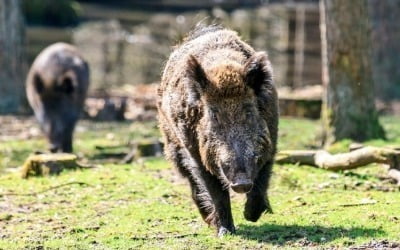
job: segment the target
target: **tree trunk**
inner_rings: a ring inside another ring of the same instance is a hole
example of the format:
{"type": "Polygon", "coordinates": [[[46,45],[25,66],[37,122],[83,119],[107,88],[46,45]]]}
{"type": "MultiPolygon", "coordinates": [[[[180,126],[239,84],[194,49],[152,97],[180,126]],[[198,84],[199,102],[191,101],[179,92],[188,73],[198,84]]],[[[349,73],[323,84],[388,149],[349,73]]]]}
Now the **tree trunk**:
{"type": "Polygon", "coordinates": [[[16,112],[20,110],[24,94],[24,84],[25,66],[23,49],[24,33],[24,27],[21,9],[21,4],[20,0],[0,0],[0,113],[7,113],[16,112]]]}
{"type": "Polygon", "coordinates": [[[323,63],[323,83],[325,87],[324,102],[322,116],[324,131],[324,143],[327,145],[338,140],[349,138],[358,141],[362,141],[373,138],[380,138],[384,137],[384,132],[378,121],[374,103],[374,91],[371,67],[371,56],[370,25],[369,21],[367,0],[320,0],[321,14],[321,32],[323,63]]]}

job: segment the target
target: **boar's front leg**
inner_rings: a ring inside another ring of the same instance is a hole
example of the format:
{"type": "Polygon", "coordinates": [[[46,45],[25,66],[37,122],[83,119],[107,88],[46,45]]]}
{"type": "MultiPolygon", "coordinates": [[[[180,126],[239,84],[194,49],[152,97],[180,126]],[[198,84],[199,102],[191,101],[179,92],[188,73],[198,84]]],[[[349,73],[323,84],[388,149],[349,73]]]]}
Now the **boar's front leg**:
{"type": "Polygon", "coordinates": [[[208,172],[201,168],[197,168],[184,169],[184,174],[189,180],[192,193],[192,197],[200,212],[204,221],[210,225],[216,227],[218,236],[222,236],[228,233],[235,233],[235,229],[231,209],[229,190],[223,189],[223,187],[219,180],[208,172]]]}
{"type": "Polygon", "coordinates": [[[185,150],[173,144],[166,143],[166,152],[169,153],[171,159],[176,166],[180,173],[189,180],[190,185],[192,194],[192,198],[198,208],[201,215],[205,221],[213,211],[213,206],[212,199],[200,175],[195,173],[197,168],[194,164],[193,160],[191,161],[187,159],[188,155],[185,150]]]}
{"type": "Polygon", "coordinates": [[[206,222],[213,225],[217,228],[217,233],[220,237],[228,233],[235,233],[235,228],[231,210],[231,206],[229,193],[229,189],[224,188],[221,182],[218,178],[203,170],[202,172],[203,178],[213,202],[214,208],[211,214],[206,218],[206,222]]]}
{"type": "Polygon", "coordinates": [[[268,213],[273,213],[266,193],[271,172],[272,163],[268,161],[264,166],[259,172],[254,182],[253,188],[247,195],[247,200],[245,206],[244,215],[245,219],[254,222],[256,222],[265,210],[268,213]]]}
{"type": "Polygon", "coordinates": [[[218,236],[222,236],[228,233],[234,233],[235,229],[231,211],[230,199],[229,194],[229,190],[224,189],[220,181],[214,176],[205,170],[204,166],[200,165],[183,149],[174,148],[173,159],[182,175],[188,179],[190,183],[192,194],[192,198],[198,208],[203,220],[210,225],[216,227],[218,236]]]}

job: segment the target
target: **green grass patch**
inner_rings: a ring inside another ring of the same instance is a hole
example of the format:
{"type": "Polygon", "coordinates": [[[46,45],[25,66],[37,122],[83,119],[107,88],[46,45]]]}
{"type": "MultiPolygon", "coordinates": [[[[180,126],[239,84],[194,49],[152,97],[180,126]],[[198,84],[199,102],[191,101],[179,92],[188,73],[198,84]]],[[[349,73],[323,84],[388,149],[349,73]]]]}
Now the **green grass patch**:
{"type": "MultiPolygon", "coordinates": [[[[394,184],[382,179],[385,173],[379,166],[373,165],[358,170],[334,173],[306,166],[288,165],[275,165],[269,192],[274,214],[264,214],[256,224],[243,220],[244,195],[232,194],[232,208],[238,234],[218,239],[213,229],[206,226],[191,200],[189,186],[163,157],[147,158],[131,164],[119,164],[118,155],[128,151],[130,142],[160,135],[155,123],[97,123],[83,122],[76,132],[75,150],[84,160],[97,164],[98,168],[73,171],[64,171],[61,175],[23,180],[18,173],[4,173],[0,175],[0,249],[138,249],[247,249],[302,248],[315,247],[320,248],[357,246],[375,240],[386,239],[393,242],[400,240],[399,189],[394,184]],[[36,195],[22,195],[43,191],[36,195]],[[101,157],[108,154],[115,157],[101,157]],[[59,186],[68,183],[72,185],[59,186]]],[[[280,125],[280,136],[279,149],[301,149],[318,147],[318,122],[306,120],[282,119],[280,125]]],[[[42,138],[10,141],[0,143],[1,164],[3,168],[20,166],[27,155],[34,150],[45,150],[46,144],[42,138]]],[[[399,144],[400,130],[398,126],[400,118],[386,117],[381,120],[387,130],[388,141],[377,140],[366,143],[373,145],[386,145],[399,144]]],[[[347,141],[335,151],[347,151],[347,141]]]]}

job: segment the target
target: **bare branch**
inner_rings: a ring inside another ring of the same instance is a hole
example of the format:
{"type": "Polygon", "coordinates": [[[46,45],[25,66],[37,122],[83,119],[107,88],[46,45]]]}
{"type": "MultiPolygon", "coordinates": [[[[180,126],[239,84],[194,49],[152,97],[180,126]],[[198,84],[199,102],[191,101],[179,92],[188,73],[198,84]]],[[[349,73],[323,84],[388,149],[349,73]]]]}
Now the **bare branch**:
{"type": "Polygon", "coordinates": [[[353,169],[373,163],[379,163],[389,165],[389,171],[388,173],[390,177],[396,180],[400,183],[400,150],[392,147],[377,147],[367,146],[351,151],[351,152],[332,155],[328,152],[323,150],[309,151],[293,150],[283,151],[279,152],[276,158],[276,162],[280,164],[288,164],[286,163],[308,165],[328,170],[335,171],[353,169]]]}

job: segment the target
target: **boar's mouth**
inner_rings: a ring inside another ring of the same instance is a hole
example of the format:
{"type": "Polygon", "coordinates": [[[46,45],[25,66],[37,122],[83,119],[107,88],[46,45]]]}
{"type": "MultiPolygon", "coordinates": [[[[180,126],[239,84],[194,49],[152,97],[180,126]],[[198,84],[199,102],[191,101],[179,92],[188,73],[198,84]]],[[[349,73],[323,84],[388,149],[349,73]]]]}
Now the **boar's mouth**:
{"type": "Polygon", "coordinates": [[[253,186],[253,183],[247,175],[243,173],[238,173],[240,174],[237,174],[230,185],[231,189],[237,193],[246,193],[250,192],[253,186]]]}
{"type": "Polygon", "coordinates": [[[239,193],[247,193],[251,191],[253,187],[253,173],[249,173],[251,169],[255,169],[256,167],[251,165],[251,166],[245,167],[247,164],[241,160],[236,159],[235,161],[227,163],[228,162],[219,163],[217,168],[219,173],[217,175],[222,182],[225,188],[227,189],[231,188],[234,192],[239,193]]]}

